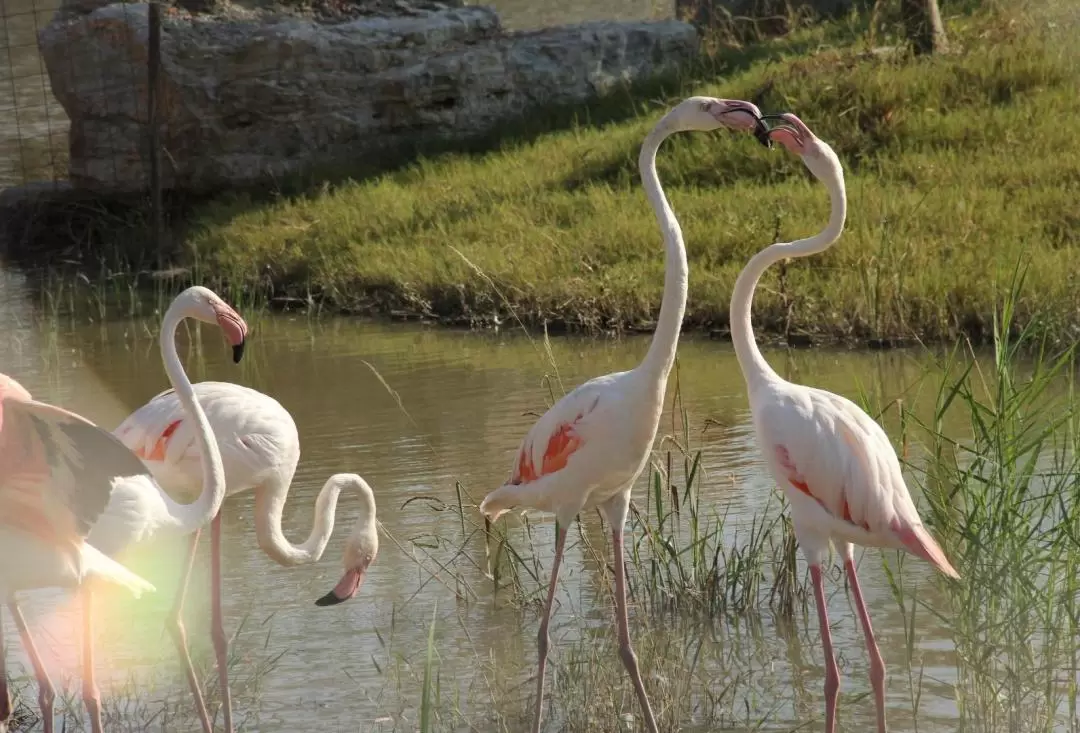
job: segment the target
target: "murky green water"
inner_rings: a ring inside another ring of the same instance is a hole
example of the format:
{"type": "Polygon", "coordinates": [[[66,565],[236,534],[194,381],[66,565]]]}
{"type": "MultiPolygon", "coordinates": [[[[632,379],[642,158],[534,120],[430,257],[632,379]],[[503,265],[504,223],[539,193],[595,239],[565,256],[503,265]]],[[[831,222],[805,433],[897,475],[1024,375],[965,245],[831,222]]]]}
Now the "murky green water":
{"type": "MultiPolygon", "coordinates": [[[[257,665],[281,654],[257,690],[237,693],[238,719],[247,716],[249,731],[310,730],[314,718],[324,730],[415,730],[428,628],[434,615],[442,694],[479,730],[521,729],[520,716],[532,694],[537,616],[533,607],[519,608],[507,589],[495,594],[483,572],[484,546],[478,535],[462,541],[458,515],[409,498],[426,496],[456,505],[455,481],[477,500],[504,480],[519,440],[548,399],[549,380],[558,380],[540,345],[518,333],[484,334],[354,320],[274,316],[255,320],[245,363],[232,366],[217,334],[205,330],[187,352],[192,378],[230,380],[257,388],[279,399],[295,416],[304,449],[285,517],[286,533],[298,542],[312,525],[314,497],[328,474],[356,470],[372,483],[387,535],[360,596],[344,605],[322,610],[311,603],[337,580],[344,530],[340,526],[323,560],[315,567],[284,569],[273,564],[256,546],[251,495],[233,497],[224,506],[226,611],[230,633],[248,616],[238,641],[237,686],[246,685],[257,665]],[[400,396],[404,410],[374,375],[369,363],[400,396]]],[[[155,344],[156,321],[87,323],[87,318],[51,317],[11,274],[0,288],[0,370],[17,377],[39,398],[67,406],[110,428],[167,385],[155,344]]],[[[768,730],[789,730],[821,714],[823,681],[816,623],[812,616],[778,626],[764,607],[757,620],[717,619],[696,630],[669,619],[631,618],[637,638],[648,623],[646,646],[705,644],[696,675],[709,675],[703,689],[732,689],[726,719],[732,730],[765,718],[768,730]]],[[[734,544],[770,500],[771,486],[752,446],[743,384],[730,344],[691,337],[680,347],[679,380],[695,445],[703,450],[705,504],[730,512],[726,533],[734,544]]],[[[148,699],[186,703],[183,681],[162,622],[172,599],[183,551],[181,541],[163,540],[128,552],[125,560],[161,591],[138,602],[111,591],[100,598],[99,668],[108,695],[133,681],[148,699]]],[[[873,552],[864,557],[863,583],[890,674],[891,730],[955,731],[955,663],[949,632],[928,613],[919,614],[914,652],[920,692],[917,729],[913,720],[904,621],[873,552]]],[[[584,540],[609,559],[610,546],[596,516],[586,516],[580,533],[572,532],[552,634],[555,644],[550,695],[575,694],[577,677],[605,649],[620,672],[611,642],[610,578],[584,540]]],[[[862,390],[877,404],[931,398],[916,389],[928,363],[916,352],[868,353],[771,349],[765,354],[783,375],[857,398],[862,390]]],[[[862,636],[840,579],[833,577],[831,611],[843,679],[841,718],[848,730],[862,730],[873,722],[862,636]]],[[[589,377],[633,366],[648,347],[648,337],[618,340],[554,339],[551,346],[561,383],[568,389],[589,377]]],[[[41,592],[24,601],[63,680],[77,688],[75,601],[59,593],[41,592]]],[[[203,660],[209,659],[206,545],[189,604],[189,631],[203,660]]],[[[548,578],[554,523],[549,516],[533,515],[530,522],[540,584],[548,578]]],[[[905,566],[905,584],[933,597],[930,572],[911,560],[905,566]]],[[[670,685],[673,671],[650,670],[651,685],[670,685]]],[[[342,497],[339,526],[351,520],[350,497],[342,497]]],[[[636,503],[647,502],[643,479],[635,491],[636,503]]],[[[599,719],[596,730],[614,730],[614,721],[599,719]]],[[[610,679],[632,697],[624,677],[610,679]]]]}

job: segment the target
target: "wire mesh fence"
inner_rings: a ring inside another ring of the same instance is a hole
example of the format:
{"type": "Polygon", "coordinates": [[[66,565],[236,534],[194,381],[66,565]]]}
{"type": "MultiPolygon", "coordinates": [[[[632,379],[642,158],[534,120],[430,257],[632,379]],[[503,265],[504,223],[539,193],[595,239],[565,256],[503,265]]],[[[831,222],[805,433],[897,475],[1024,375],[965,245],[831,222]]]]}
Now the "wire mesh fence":
{"type": "MultiPolygon", "coordinates": [[[[32,183],[61,182],[85,172],[71,170],[69,163],[74,149],[76,158],[92,136],[96,155],[91,160],[93,179],[103,186],[125,174],[118,166],[136,166],[142,179],[149,174],[147,81],[148,63],[145,52],[136,54],[131,44],[87,44],[74,30],[79,24],[50,26],[58,16],[62,0],[0,0],[0,190],[32,183]],[[71,125],[67,113],[54,92],[53,81],[61,94],[68,95],[85,117],[76,135],[70,135],[71,125]],[[101,48],[108,48],[113,58],[103,58],[101,48]],[[102,151],[102,137],[110,150],[102,151]]],[[[125,25],[135,29],[139,23],[127,23],[127,14],[146,13],[146,5],[120,4],[115,6],[125,17],[125,25]]],[[[83,2],[81,12],[92,8],[83,2]]]]}
{"type": "Polygon", "coordinates": [[[33,181],[65,179],[67,174],[68,142],[68,121],[63,109],[52,93],[47,72],[38,45],[38,31],[50,21],[59,4],[59,0],[0,0],[0,190],[33,181]]]}

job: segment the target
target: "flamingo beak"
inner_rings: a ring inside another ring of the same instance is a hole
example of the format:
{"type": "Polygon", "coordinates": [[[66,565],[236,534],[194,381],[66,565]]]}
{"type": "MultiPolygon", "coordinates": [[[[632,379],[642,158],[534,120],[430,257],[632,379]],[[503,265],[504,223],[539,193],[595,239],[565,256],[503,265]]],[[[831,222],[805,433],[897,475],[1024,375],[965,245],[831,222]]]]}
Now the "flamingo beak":
{"type": "Polygon", "coordinates": [[[240,363],[242,359],[244,353],[245,345],[246,341],[242,341],[238,344],[234,344],[232,348],[233,352],[233,359],[234,363],[240,363]]]}
{"type": "Polygon", "coordinates": [[[362,568],[354,568],[347,570],[334,588],[325,595],[315,601],[315,605],[323,607],[339,604],[350,599],[355,596],[363,582],[366,572],[366,567],[362,568]]]}

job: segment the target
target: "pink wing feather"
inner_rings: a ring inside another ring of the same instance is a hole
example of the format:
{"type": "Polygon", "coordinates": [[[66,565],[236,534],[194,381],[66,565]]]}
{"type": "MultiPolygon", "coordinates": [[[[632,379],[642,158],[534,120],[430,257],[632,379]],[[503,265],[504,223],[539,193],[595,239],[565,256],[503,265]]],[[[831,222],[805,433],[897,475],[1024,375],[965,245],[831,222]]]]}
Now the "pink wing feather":
{"type": "Polygon", "coordinates": [[[115,479],[148,474],[141,462],[112,435],[82,417],[56,406],[8,396],[0,404],[0,524],[32,534],[50,543],[62,546],[80,543],[107,505],[115,479]]]}
{"type": "Polygon", "coordinates": [[[512,506],[522,505],[545,510],[552,499],[551,493],[535,490],[544,480],[557,476],[567,465],[575,454],[586,445],[586,419],[597,408],[610,377],[602,377],[583,384],[562,398],[537,420],[522,441],[516,454],[508,483],[490,493],[481,503],[480,510],[493,521],[512,506]]]}
{"type": "MultiPolygon", "coordinates": [[[[277,401],[255,390],[226,382],[202,382],[194,385],[195,393],[218,442],[222,457],[229,493],[253,488],[274,472],[291,479],[299,458],[299,439],[293,418],[277,401]]],[[[167,490],[198,492],[203,484],[199,447],[194,426],[174,391],[170,389],[159,394],[126,418],[114,431],[115,435],[144,462],[167,490]]]]}
{"type": "Polygon", "coordinates": [[[817,501],[832,517],[878,537],[891,538],[913,553],[932,563],[942,572],[953,577],[959,577],[941,549],[924,527],[906,486],[897,455],[883,429],[852,402],[830,392],[792,385],[758,408],[759,425],[764,434],[763,445],[773,452],[770,462],[777,474],[776,478],[817,501]]]}

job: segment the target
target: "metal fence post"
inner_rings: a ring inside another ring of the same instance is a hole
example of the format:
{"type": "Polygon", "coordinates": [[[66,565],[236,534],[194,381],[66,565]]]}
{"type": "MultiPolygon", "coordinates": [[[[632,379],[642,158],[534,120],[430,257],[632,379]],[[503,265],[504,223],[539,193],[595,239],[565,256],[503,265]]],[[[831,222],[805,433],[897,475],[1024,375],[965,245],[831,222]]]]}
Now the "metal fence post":
{"type": "Polygon", "coordinates": [[[160,68],[161,8],[158,2],[150,2],[149,7],[148,74],[148,139],[150,161],[149,182],[151,201],[152,240],[159,268],[163,266],[163,250],[162,234],[163,222],[160,159],[160,145],[157,101],[158,103],[158,83],[160,68]]]}

